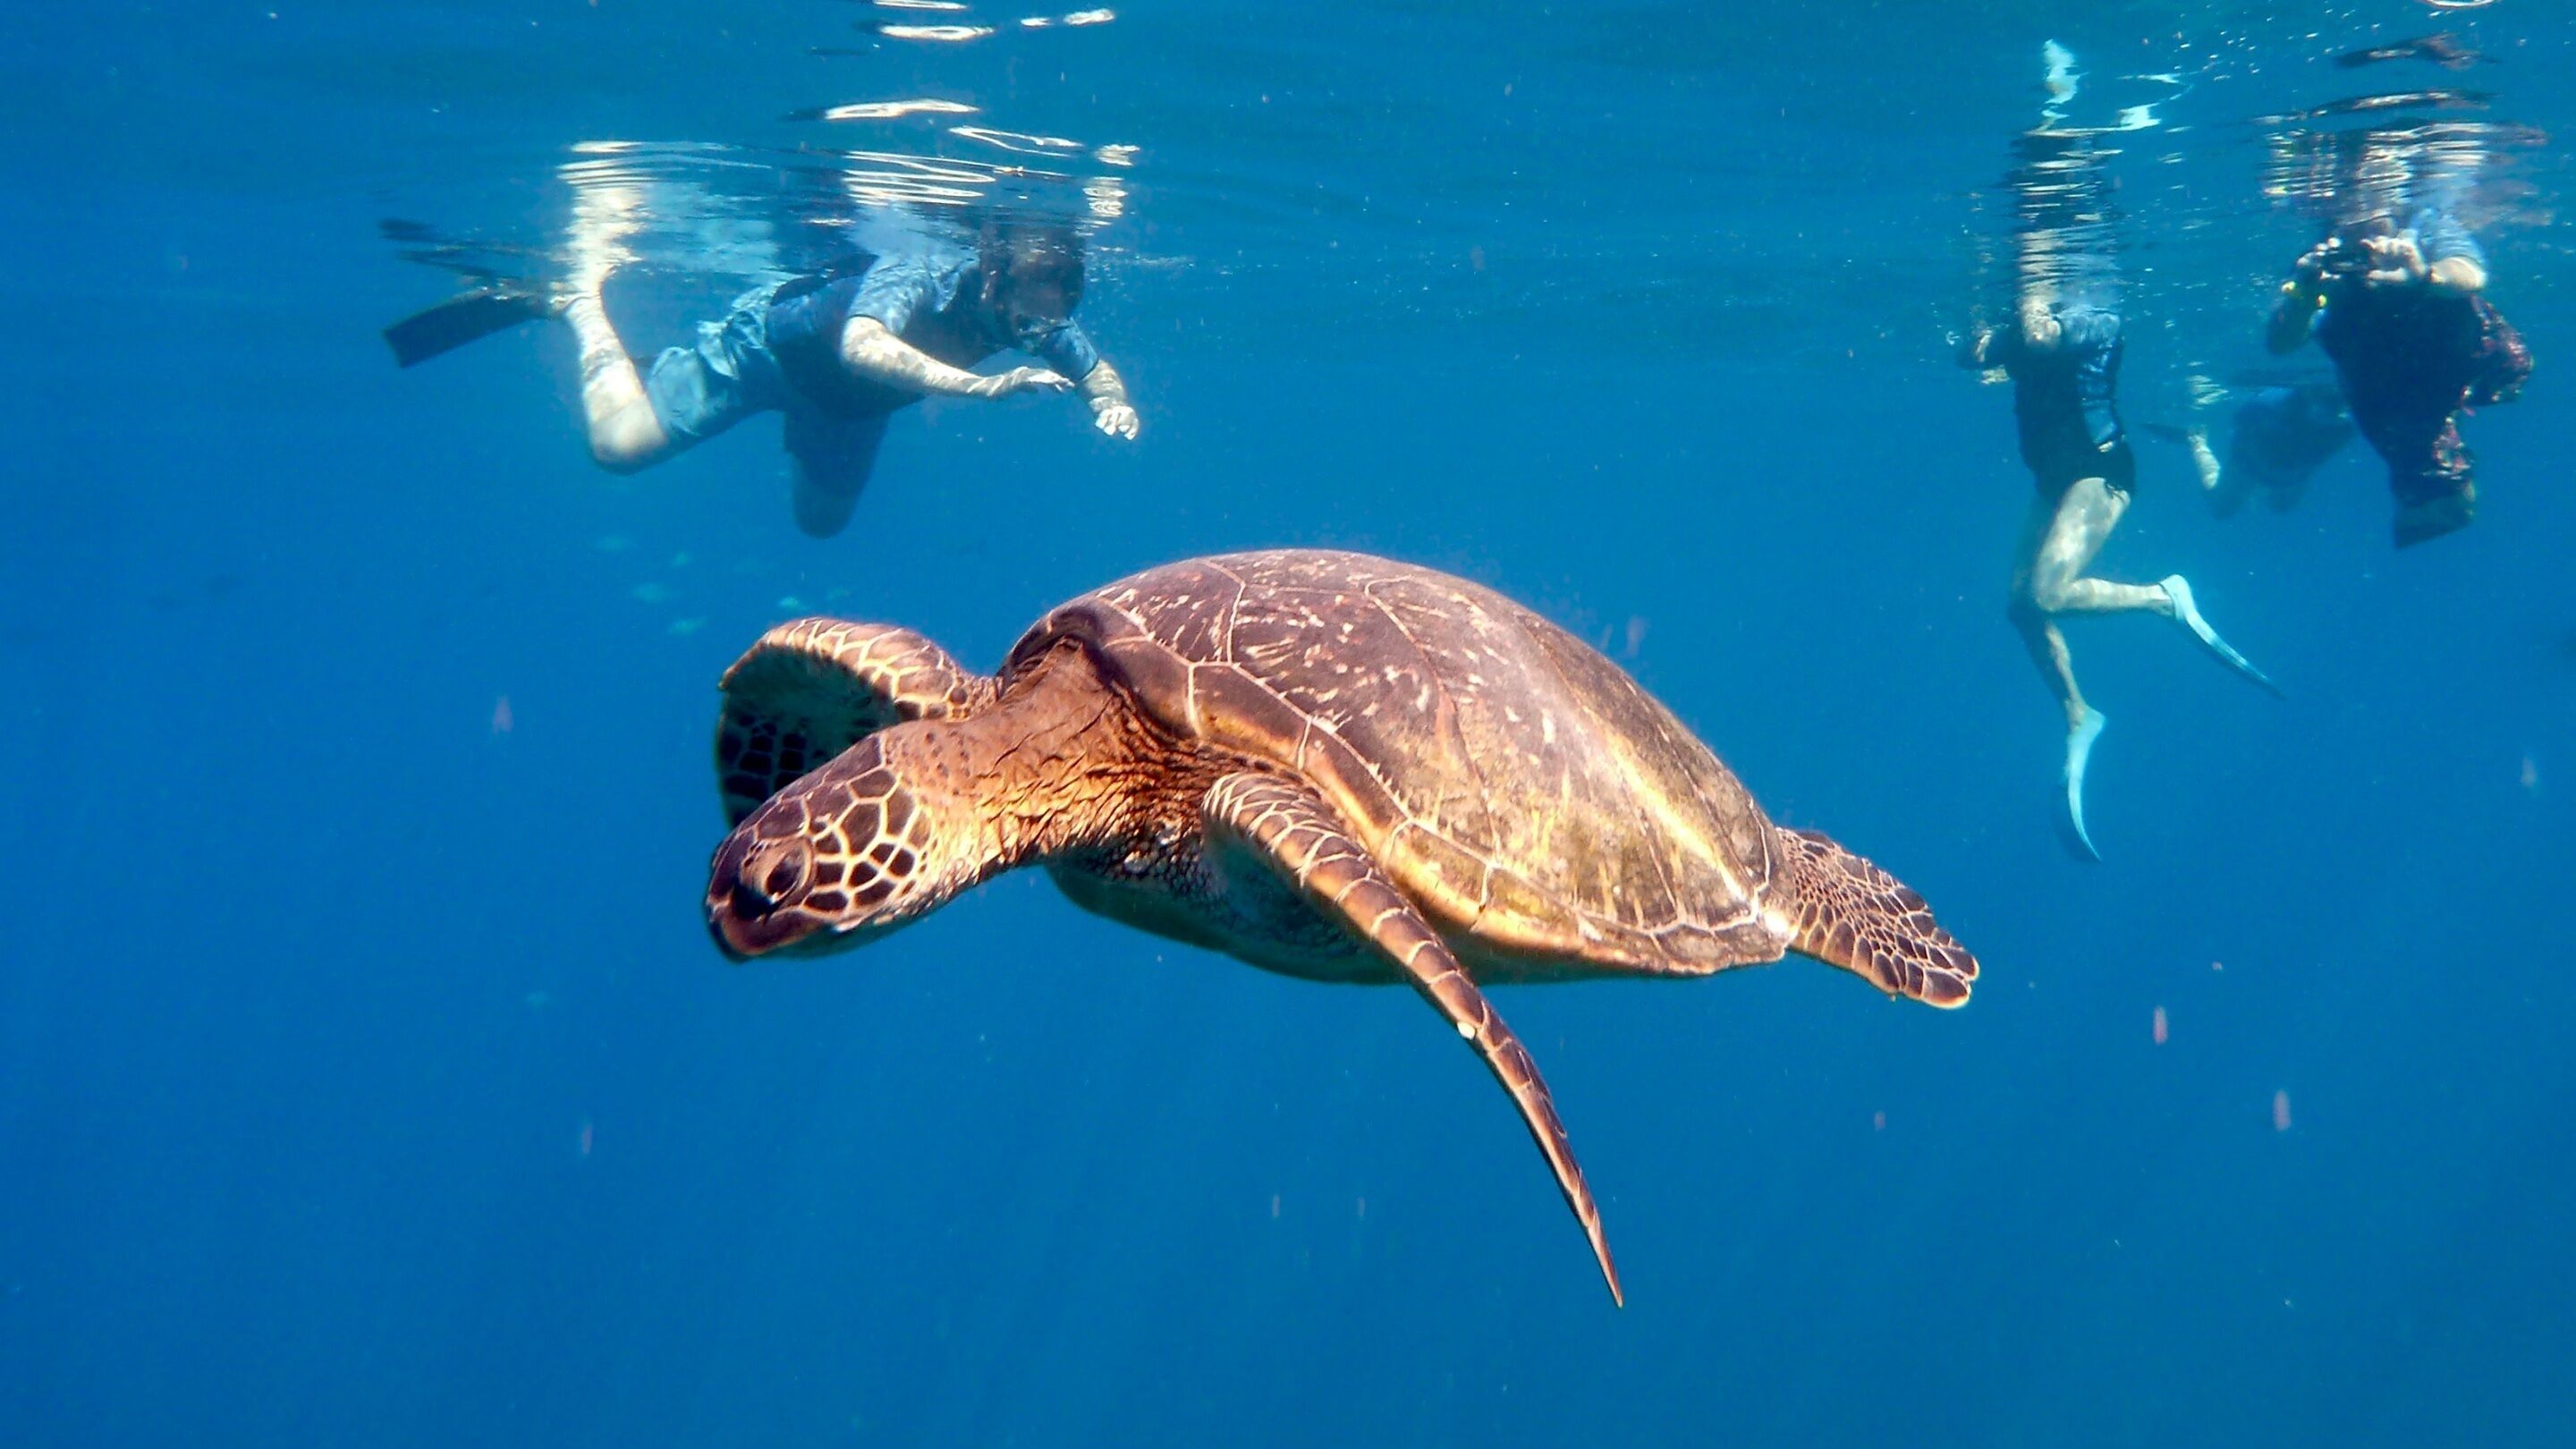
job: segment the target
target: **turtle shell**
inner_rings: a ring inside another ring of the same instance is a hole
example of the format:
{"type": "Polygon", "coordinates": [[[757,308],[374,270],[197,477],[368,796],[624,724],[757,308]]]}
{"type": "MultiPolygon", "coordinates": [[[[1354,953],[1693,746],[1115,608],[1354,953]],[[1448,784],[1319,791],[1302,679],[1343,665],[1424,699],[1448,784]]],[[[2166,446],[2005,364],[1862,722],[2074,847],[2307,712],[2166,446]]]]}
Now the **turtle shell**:
{"type": "Polygon", "coordinates": [[[1697,973],[1781,956],[1782,940],[1760,909],[1783,859],[1774,828],[1731,772],[1661,704],[1603,655],[1535,613],[1480,585],[1422,568],[1352,553],[1286,550],[1197,558],[1119,579],[1056,609],[1021,638],[1002,670],[1007,681],[1068,637],[1086,644],[1150,717],[1173,733],[1268,762],[1314,782],[1399,884],[1484,970],[1507,980],[1610,970],[1697,973]]]}

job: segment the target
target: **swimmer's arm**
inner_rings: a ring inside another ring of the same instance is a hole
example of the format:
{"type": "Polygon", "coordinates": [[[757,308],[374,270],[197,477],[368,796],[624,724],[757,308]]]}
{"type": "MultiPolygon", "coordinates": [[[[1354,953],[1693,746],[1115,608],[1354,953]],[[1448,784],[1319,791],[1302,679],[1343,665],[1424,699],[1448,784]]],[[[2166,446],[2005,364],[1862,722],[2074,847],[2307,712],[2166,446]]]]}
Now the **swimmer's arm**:
{"type": "Polygon", "coordinates": [[[2280,297],[2270,316],[2265,338],[2267,350],[2275,354],[2288,354],[2307,342],[2318,311],[2325,305],[2327,265],[2344,244],[2340,238],[2330,236],[2304,252],[2294,264],[2292,277],[2280,286],[2280,297]]]}
{"type": "Polygon", "coordinates": [[[854,373],[885,385],[917,393],[994,399],[1023,391],[1061,392],[1073,385],[1058,373],[1046,368],[1017,367],[1000,374],[984,375],[951,366],[904,342],[875,317],[852,316],[842,335],[841,357],[854,373]]]}
{"type": "Polygon", "coordinates": [[[2478,260],[2465,256],[2452,256],[2434,262],[2426,269],[2425,278],[2428,285],[2437,289],[2464,295],[2473,294],[2482,290],[2487,280],[2486,270],[2478,260]]]}
{"type": "Polygon", "coordinates": [[[2282,356],[2296,350],[2308,340],[2318,311],[2325,303],[2322,261],[2326,249],[2322,246],[2301,258],[2292,278],[2281,285],[2280,296],[2269,317],[2265,338],[2267,351],[2282,356]]]}
{"type": "Polygon", "coordinates": [[[1079,388],[1092,410],[1095,426],[1105,434],[1131,440],[1139,434],[1141,422],[1130,400],[1123,378],[1106,358],[1101,358],[1080,381],[1079,388]]]}
{"type": "Polygon", "coordinates": [[[2295,351],[2308,340],[2322,297],[2299,289],[2296,282],[2284,284],[2283,294],[2271,313],[2265,336],[2266,350],[2277,355],[2284,355],[2295,351]]]}

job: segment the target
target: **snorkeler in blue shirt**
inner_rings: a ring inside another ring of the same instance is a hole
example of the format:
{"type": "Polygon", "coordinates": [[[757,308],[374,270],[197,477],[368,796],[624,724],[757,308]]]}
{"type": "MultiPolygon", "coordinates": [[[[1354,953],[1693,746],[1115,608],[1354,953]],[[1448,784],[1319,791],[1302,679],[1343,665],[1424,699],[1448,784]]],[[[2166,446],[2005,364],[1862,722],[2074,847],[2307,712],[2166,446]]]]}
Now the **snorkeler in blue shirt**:
{"type": "Polygon", "coordinates": [[[2223,468],[2195,431],[2189,439],[2201,467],[2213,511],[2220,518],[2232,516],[2258,490],[2273,510],[2282,512],[2296,505],[2313,473],[2349,442],[2355,431],[2332,384],[2306,383],[2264,387],[2238,405],[2231,418],[2227,451],[2223,468]]]}
{"type": "Polygon", "coordinates": [[[892,413],[932,395],[988,399],[1079,390],[1103,434],[1133,440],[1141,426],[1122,377],[1071,319],[1085,280],[1081,239],[1069,224],[1019,221],[988,222],[973,245],[851,259],[828,272],[758,287],[737,299],[726,318],[701,324],[694,346],[668,348],[642,373],[610,322],[602,299],[606,279],[625,258],[619,239],[632,225],[604,197],[579,198],[573,231],[574,268],[565,286],[548,296],[482,294],[394,325],[386,334],[405,366],[514,320],[558,314],[574,329],[580,350],[583,408],[592,456],[604,469],[627,474],[661,462],[759,412],[779,411],[794,472],[794,515],[804,533],[829,538],[847,525],[892,413]],[[1007,348],[1044,362],[985,375],[969,370],[1007,348]]]}

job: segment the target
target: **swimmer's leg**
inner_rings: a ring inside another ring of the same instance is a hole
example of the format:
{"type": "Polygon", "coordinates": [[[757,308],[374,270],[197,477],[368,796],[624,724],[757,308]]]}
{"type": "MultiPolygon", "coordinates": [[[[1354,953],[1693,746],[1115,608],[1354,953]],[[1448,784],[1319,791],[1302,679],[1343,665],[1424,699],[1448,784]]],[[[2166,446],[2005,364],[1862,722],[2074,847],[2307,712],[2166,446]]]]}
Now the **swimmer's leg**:
{"type": "Polygon", "coordinates": [[[2083,790],[2090,749],[2105,725],[2105,717],[2082,699],[2072,672],[2071,658],[2062,634],[2055,622],[2022,599],[2016,599],[2012,617],[2044,679],[2064,710],[2067,724],[2064,771],[2069,846],[2082,858],[2097,860],[2101,857],[2089,838],[2084,817],[2083,790]]]}
{"type": "Polygon", "coordinates": [[[640,192],[623,185],[601,185],[577,190],[568,244],[572,266],[562,313],[575,332],[580,354],[581,392],[589,443],[594,460],[611,471],[630,472],[657,462],[676,450],[652,406],[635,363],[606,315],[603,292],[608,275],[633,257],[622,242],[639,227],[640,192]]]}
{"type": "Polygon", "coordinates": [[[2391,487],[2396,506],[2392,536],[2396,547],[2404,548],[2462,529],[2475,519],[2476,493],[2472,477],[2472,456],[2457,430],[2455,416],[2446,416],[2438,433],[2409,456],[2422,460],[2410,469],[2391,468],[2391,487]]]}
{"type": "Polygon", "coordinates": [[[2224,471],[2219,459],[2209,444],[2206,429],[2194,425],[2185,432],[2186,445],[2192,456],[2197,474],[2205,493],[2215,496],[2220,492],[2224,471]]]}
{"type": "Polygon", "coordinates": [[[2077,479],[2062,495],[2030,561],[2028,572],[2030,600],[2044,613],[2145,611],[2171,614],[2171,600],[2160,587],[2118,583],[2086,576],[2086,572],[2127,510],[2130,497],[2125,489],[2114,488],[2102,477],[2077,479]]]}
{"type": "Polygon", "coordinates": [[[2085,825],[2083,806],[2084,779],[2091,747],[2105,725],[2104,716],[2084,701],[2072,669],[2071,655],[2061,630],[2034,597],[2033,588],[2039,554],[2055,531],[2059,511],[2044,498],[2036,502],[2023,549],[2025,561],[2014,577],[2008,613],[2044,682],[2063,711],[2067,727],[2064,776],[2067,806],[2068,845],[2082,858],[2100,860],[2085,825]]]}
{"type": "Polygon", "coordinates": [[[2277,693],[2277,686],[2226,643],[2199,613],[2187,582],[2178,573],[2154,585],[2120,584],[2083,575],[2128,507],[2128,494],[2097,477],[2078,480],[2067,491],[2031,566],[2031,597],[2044,613],[2148,611],[2177,620],[2211,653],[2258,684],[2277,693]]]}

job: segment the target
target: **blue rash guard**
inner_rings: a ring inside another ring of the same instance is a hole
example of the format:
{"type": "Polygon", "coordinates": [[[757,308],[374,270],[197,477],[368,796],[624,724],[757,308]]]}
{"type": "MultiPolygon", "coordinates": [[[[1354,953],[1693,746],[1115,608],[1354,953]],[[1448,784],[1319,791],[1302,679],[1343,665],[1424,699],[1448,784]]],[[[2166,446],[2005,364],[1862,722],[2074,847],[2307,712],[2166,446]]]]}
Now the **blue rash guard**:
{"type": "Polygon", "coordinates": [[[2041,351],[2025,346],[2018,328],[2002,329],[1991,336],[1983,360],[2005,368],[2014,385],[2016,418],[2022,457],[2043,494],[2056,495],[2082,477],[2102,477],[2116,490],[2126,492],[2134,478],[2134,464],[2114,397],[2124,349],[2119,315],[2105,307],[2078,302],[2053,312],[2061,330],[2057,346],[2041,351]]]}
{"type": "Polygon", "coordinates": [[[947,249],[932,253],[866,257],[864,268],[757,287],[737,298],[725,319],[701,324],[695,346],[666,348],[645,378],[647,397],[677,451],[722,432],[755,413],[774,410],[785,414],[785,444],[805,477],[837,494],[855,495],[868,476],[888,415],[921,400],[919,394],[883,385],[852,372],[839,357],[842,333],[851,317],[872,316],[900,339],[948,365],[970,369],[1003,349],[1022,348],[1076,382],[1097,366],[1100,357],[1087,335],[1073,321],[1021,338],[985,304],[983,260],[971,250],[947,249]]]}
{"type": "Polygon", "coordinates": [[[2277,386],[2261,390],[2238,407],[2233,416],[2225,474],[2242,475],[2247,485],[2258,485],[2273,493],[2280,504],[2295,496],[2311,474],[2349,441],[2355,430],[2336,399],[2315,388],[2277,386]]]}

